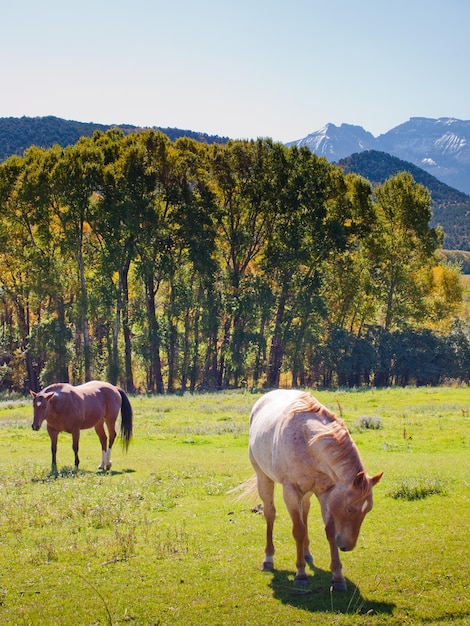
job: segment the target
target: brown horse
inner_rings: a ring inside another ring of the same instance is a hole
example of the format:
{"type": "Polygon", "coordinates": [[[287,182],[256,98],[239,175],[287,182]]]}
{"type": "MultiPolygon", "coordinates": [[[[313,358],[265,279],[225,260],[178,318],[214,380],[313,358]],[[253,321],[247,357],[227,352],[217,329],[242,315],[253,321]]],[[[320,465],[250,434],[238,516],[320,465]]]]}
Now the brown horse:
{"type": "Polygon", "coordinates": [[[57,473],[56,455],[58,435],[60,431],[72,434],[73,448],[75,456],[75,466],[78,470],[79,462],[78,452],[79,446],[80,430],[94,427],[101,443],[102,453],[102,459],[99,469],[107,470],[111,468],[111,451],[116,435],[115,425],[121,409],[121,434],[126,451],[132,436],[132,409],[128,398],[123,390],[106,382],[92,381],[78,386],[73,386],[67,383],[59,383],[50,385],[38,393],[30,392],[33,397],[34,416],[32,426],[33,430],[39,430],[44,420],[47,422],[47,428],[51,441],[52,463],[52,472],[57,473]],[[104,427],[105,423],[108,429],[109,443],[104,427]]]}
{"type": "Polygon", "coordinates": [[[311,494],[315,494],[319,501],[330,548],[333,590],[343,591],[347,589],[338,550],[347,551],[355,547],[361,525],[366,513],[372,509],[372,487],[378,483],[382,474],[370,477],[366,474],[357,449],[344,423],[308,393],[292,390],[277,390],[268,393],[258,400],[252,409],[250,421],[249,452],[250,460],[256,472],[258,492],[263,502],[267,527],[265,555],[263,569],[274,570],[273,526],[275,517],[274,494],[275,482],[283,486],[283,496],[293,524],[293,534],[297,546],[296,574],[295,581],[300,584],[307,583],[306,562],[314,563],[309,549],[308,520],[311,494]]]}

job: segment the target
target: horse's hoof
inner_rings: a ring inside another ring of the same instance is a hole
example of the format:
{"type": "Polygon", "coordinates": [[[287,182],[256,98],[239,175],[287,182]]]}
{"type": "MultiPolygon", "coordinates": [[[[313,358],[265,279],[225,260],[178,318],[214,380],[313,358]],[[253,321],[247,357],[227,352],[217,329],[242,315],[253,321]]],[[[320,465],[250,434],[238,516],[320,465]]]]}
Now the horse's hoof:
{"type": "Polygon", "coordinates": [[[262,567],[262,571],[273,572],[274,570],[274,563],[272,562],[263,562],[262,567]]]}
{"type": "Polygon", "coordinates": [[[341,581],[332,581],[331,586],[332,590],[334,591],[338,591],[342,592],[347,591],[347,585],[345,581],[341,581]]]}
{"type": "Polygon", "coordinates": [[[313,561],[313,556],[310,554],[306,555],[304,556],[306,557],[304,557],[307,564],[312,565],[313,565],[314,559],[313,561]]]}
{"type": "Polygon", "coordinates": [[[308,578],[307,576],[303,576],[299,577],[296,576],[294,580],[294,585],[297,586],[306,586],[308,583],[308,578]]]}

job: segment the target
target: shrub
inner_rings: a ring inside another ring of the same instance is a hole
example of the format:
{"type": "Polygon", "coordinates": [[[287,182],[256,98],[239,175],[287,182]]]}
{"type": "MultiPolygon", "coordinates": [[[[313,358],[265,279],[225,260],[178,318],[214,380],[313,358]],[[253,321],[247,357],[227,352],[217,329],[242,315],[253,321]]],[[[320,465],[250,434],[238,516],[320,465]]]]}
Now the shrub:
{"type": "Polygon", "coordinates": [[[389,493],[390,497],[397,499],[401,499],[411,501],[422,499],[432,495],[445,495],[448,493],[443,480],[436,478],[405,478],[394,486],[389,493]]]}
{"type": "Polygon", "coordinates": [[[374,416],[376,417],[370,416],[361,416],[356,424],[357,428],[361,430],[378,430],[384,428],[380,417],[374,416]]]}

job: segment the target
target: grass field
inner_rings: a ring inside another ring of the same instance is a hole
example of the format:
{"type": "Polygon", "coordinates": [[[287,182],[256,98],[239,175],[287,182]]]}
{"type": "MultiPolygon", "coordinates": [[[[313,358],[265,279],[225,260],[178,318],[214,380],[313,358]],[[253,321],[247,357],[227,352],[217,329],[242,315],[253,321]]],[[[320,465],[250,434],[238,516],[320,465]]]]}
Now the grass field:
{"type": "Polygon", "coordinates": [[[252,511],[259,502],[241,502],[227,492],[253,474],[247,456],[249,410],[259,395],[241,391],[215,394],[132,398],[136,433],[127,455],[116,445],[111,473],[96,471],[101,458],[98,439],[93,431],[83,431],[80,446],[81,470],[74,474],[70,435],[60,435],[58,454],[59,477],[50,477],[50,442],[44,426],[38,433],[31,430],[32,408],[28,399],[0,402],[0,624],[63,625],[125,624],[156,625],[184,624],[190,626],[300,624],[372,625],[387,624],[468,624],[470,619],[470,560],[468,547],[470,503],[470,389],[451,387],[315,393],[318,398],[346,421],[369,473],[386,472],[374,495],[374,509],[366,517],[356,549],[341,556],[349,592],[330,592],[329,552],[317,504],[312,503],[311,536],[315,563],[307,588],[294,588],[295,550],[289,519],[278,488],[278,516],[275,527],[276,572],[261,572],[265,529],[263,515],[252,511]]]}

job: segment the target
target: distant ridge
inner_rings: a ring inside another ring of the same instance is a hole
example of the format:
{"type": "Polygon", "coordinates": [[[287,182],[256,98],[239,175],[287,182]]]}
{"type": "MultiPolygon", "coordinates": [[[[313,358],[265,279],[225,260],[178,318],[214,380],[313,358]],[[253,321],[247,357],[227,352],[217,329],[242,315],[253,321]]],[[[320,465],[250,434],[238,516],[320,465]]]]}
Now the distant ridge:
{"type": "MultiPolygon", "coordinates": [[[[112,128],[119,128],[126,134],[143,130],[144,128],[131,125],[121,124],[105,125],[91,122],[87,123],[62,119],[52,116],[40,117],[0,118],[0,162],[14,154],[22,155],[27,148],[33,145],[47,149],[56,144],[64,147],[75,144],[82,136],[92,136],[96,130],[105,132],[112,128]]],[[[226,143],[229,138],[215,136],[200,132],[172,128],[150,127],[165,134],[173,141],[180,137],[188,137],[204,143],[226,143]]]]}

